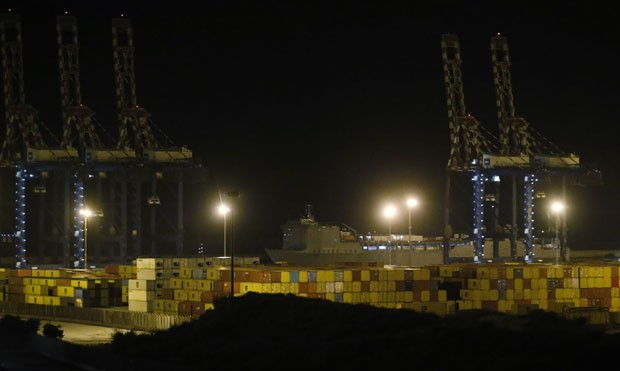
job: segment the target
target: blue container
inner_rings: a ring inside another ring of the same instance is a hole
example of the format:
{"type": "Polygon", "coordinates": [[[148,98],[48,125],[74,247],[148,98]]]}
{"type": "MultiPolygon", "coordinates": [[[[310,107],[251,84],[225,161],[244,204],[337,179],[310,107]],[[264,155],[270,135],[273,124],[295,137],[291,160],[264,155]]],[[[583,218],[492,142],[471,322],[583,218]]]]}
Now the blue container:
{"type": "Polygon", "coordinates": [[[297,271],[291,271],[290,274],[290,282],[293,283],[298,283],[299,281],[299,272],[297,271]]]}
{"type": "Polygon", "coordinates": [[[308,271],[308,282],[316,282],[317,278],[317,272],[313,270],[309,270],[311,271],[308,271]]]}
{"type": "Polygon", "coordinates": [[[74,298],[80,298],[84,299],[88,298],[88,291],[89,290],[78,287],[75,287],[74,292],[74,298]]]}

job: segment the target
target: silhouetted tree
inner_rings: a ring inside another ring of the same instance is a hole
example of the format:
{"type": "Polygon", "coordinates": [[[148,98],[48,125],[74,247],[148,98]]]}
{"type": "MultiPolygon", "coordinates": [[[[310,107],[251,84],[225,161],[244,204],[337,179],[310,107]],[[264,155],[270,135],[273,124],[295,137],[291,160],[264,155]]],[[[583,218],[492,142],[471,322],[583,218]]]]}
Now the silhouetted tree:
{"type": "Polygon", "coordinates": [[[64,330],[61,329],[62,326],[60,325],[57,326],[50,323],[46,323],[43,327],[43,331],[42,332],[44,336],[49,337],[60,339],[64,338],[64,330]]]}
{"type": "Polygon", "coordinates": [[[40,320],[33,318],[23,320],[18,316],[8,315],[4,315],[0,320],[0,333],[24,333],[37,334],[40,324],[40,320]]]}

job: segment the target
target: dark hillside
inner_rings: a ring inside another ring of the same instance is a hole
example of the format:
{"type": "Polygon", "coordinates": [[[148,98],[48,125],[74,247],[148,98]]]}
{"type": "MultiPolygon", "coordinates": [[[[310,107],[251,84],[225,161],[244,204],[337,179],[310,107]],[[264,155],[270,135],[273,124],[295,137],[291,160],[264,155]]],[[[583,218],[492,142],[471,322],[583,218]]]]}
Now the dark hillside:
{"type": "Polygon", "coordinates": [[[615,359],[620,337],[588,324],[582,320],[568,320],[552,312],[536,311],[520,316],[481,311],[467,311],[446,317],[406,310],[385,309],[364,305],[345,304],[281,294],[251,294],[236,297],[232,303],[224,299],[217,302],[215,309],[206,313],[196,320],[168,330],[149,335],[117,334],[113,342],[104,347],[122,356],[160,360],[176,364],[183,370],[302,369],[335,369],[339,370],[382,369],[397,367],[407,369],[462,370],[521,369],[594,369],[615,359]]]}

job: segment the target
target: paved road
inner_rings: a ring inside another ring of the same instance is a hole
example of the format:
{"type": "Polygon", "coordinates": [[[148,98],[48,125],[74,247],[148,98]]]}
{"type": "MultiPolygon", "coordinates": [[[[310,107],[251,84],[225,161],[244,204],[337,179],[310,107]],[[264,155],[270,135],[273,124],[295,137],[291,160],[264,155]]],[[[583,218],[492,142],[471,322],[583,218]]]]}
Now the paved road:
{"type": "MultiPolygon", "coordinates": [[[[56,321],[41,320],[41,331],[45,324],[50,323],[56,326],[60,325],[64,335],[62,340],[70,343],[84,345],[92,345],[112,342],[111,341],[113,336],[116,331],[126,333],[129,330],[121,329],[117,329],[106,327],[80,324],[68,322],[56,321]]],[[[138,330],[136,333],[140,333],[138,330]]]]}

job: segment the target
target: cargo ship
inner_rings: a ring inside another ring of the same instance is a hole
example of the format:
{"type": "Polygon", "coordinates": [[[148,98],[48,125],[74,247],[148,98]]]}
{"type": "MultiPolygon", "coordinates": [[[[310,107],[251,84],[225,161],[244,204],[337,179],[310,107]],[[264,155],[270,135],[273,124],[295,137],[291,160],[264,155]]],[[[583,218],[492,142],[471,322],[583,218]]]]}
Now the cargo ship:
{"type": "MultiPolygon", "coordinates": [[[[443,263],[443,237],[426,237],[418,235],[387,235],[361,234],[345,223],[329,223],[317,221],[312,211],[312,205],[307,205],[300,219],[289,220],[281,226],[283,243],[281,248],[264,250],[274,264],[310,265],[367,264],[418,267],[443,263]]],[[[472,240],[463,234],[450,237],[449,262],[472,262],[474,258],[474,246],[472,240]]],[[[485,258],[489,261],[522,261],[525,253],[523,241],[517,241],[517,258],[510,257],[510,241],[506,239],[499,241],[498,256],[494,258],[492,248],[485,249],[485,258]]],[[[557,259],[558,250],[539,243],[534,249],[534,256],[541,262],[557,259]]],[[[485,246],[492,246],[493,241],[489,239],[485,246]]]]}

